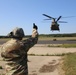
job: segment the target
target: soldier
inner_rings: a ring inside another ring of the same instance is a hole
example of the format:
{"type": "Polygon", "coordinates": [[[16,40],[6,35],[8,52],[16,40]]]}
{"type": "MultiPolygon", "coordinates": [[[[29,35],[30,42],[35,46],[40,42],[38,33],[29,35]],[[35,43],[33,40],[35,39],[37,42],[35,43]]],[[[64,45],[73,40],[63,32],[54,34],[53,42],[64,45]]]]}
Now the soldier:
{"type": "Polygon", "coordinates": [[[24,32],[22,28],[16,28],[11,32],[10,32],[8,36],[12,38],[12,39],[5,43],[1,46],[1,52],[2,50],[1,55],[2,56],[5,63],[6,74],[4,75],[28,75],[28,71],[27,58],[27,54],[28,50],[36,44],[38,40],[38,30],[37,32],[38,27],[34,24],[36,23],[33,24],[33,29],[32,36],[26,40],[22,40],[22,39],[24,36],[24,32]]]}

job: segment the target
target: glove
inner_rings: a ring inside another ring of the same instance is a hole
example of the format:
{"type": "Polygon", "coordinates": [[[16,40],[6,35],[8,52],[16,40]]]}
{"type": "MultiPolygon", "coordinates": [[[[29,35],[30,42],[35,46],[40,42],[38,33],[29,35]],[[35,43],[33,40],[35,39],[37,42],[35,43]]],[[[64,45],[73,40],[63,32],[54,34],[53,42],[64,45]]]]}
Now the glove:
{"type": "Polygon", "coordinates": [[[34,24],[36,23],[33,23],[33,26],[32,37],[36,38],[34,37],[38,37],[38,30],[37,32],[38,27],[34,24]]]}
{"type": "Polygon", "coordinates": [[[37,30],[38,28],[35,24],[34,22],[33,24],[33,28],[37,30]]]}

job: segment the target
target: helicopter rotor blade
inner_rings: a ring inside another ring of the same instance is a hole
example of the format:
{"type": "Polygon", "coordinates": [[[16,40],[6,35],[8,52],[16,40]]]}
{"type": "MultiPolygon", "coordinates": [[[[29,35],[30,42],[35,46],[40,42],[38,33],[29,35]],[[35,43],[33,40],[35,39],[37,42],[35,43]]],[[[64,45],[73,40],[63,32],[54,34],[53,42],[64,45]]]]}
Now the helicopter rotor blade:
{"type": "Polygon", "coordinates": [[[57,21],[60,23],[67,23],[69,22],[63,21],[57,21]]]}
{"type": "Polygon", "coordinates": [[[59,20],[61,20],[59,19],[63,16],[59,16],[56,22],[59,20]]]}
{"type": "Polygon", "coordinates": [[[50,19],[43,19],[46,20],[52,20],[50,19]]]}
{"type": "Polygon", "coordinates": [[[76,16],[69,16],[65,17],[61,17],[64,18],[69,18],[76,17],[76,16]]]}
{"type": "Polygon", "coordinates": [[[54,18],[45,14],[41,14],[49,18],[54,18]]]}

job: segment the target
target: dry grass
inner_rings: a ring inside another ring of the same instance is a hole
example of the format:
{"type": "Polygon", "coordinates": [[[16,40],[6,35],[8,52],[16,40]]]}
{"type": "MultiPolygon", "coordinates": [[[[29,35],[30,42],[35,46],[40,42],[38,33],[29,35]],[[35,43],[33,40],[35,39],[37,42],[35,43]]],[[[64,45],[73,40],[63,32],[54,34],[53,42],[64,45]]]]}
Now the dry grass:
{"type": "Polygon", "coordinates": [[[65,55],[63,63],[63,67],[62,67],[65,72],[65,75],[76,75],[76,53],[71,53],[66,55],[65,55]]]}
{"type": "Polygon", "coordinates": [[[76,37],[39,37],[39,40],[55,40],[53,39],[60,40],[76,40],[76,37]]]}

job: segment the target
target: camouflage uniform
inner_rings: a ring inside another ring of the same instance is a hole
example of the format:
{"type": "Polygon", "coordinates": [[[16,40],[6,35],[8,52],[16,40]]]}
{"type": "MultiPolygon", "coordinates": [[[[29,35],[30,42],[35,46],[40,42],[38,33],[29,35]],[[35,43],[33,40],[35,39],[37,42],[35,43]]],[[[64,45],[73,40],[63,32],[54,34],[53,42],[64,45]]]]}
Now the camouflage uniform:
{"type": "Polygon", "coordinates": [[[28,71],[27,58],[27,54],[28,50],[36,44],[38,40],[38,33],[36,29],[33,29],[32,35],[33,36],[26,40],[20,40],[12,38],[12,39],[5,43],[1,46],[1,52],[2,50],[1,55],[2,56],[4,61],[5,61],[6,65],[5,67],[6,71],[6,75],[28,75],[28,71]]]}

